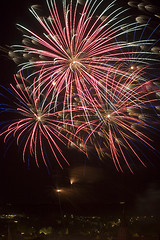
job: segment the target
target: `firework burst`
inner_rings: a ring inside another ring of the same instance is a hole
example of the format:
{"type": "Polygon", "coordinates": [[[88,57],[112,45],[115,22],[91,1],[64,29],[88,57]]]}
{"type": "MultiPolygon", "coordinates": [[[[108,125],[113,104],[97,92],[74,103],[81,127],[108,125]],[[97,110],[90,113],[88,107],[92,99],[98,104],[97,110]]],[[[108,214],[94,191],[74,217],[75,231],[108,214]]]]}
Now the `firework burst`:
{"type": "MultiPolygon", "coordinates": [[[[67,160],[63,154],[60,145],[67,145],[67,143],[72,141],[66,137],[67,133],[68,135],[76,137],[73,132],[69,132],[68,127],[75,127],[71,123],[61,120],[62,111],[55,107],[53,98],[51,102],[48,92],[42,94],[40,88],[41,76],[33,80],[32,86],[29,86],[27,81],[23,78],[21,71],[20,73],[20,80],[17,80],[15,76],[16,88],[11,83],[11,90],[8,90],[11,96],[12,105],[1,104],[1,113],[8,112],[12,113],[12,120],[8,122],[2,122],[3,128],[0,134],[0,136],[4,135],[4,141],[10,140],[11,136],[15,138],[17,142],[17,145],[23,146],[23,160],[24,162],[28,151],[30,156],[34,156],[37,166],[39,166],[38,159],[41,156],[45,165],[48,167],[47,159],[49,154],[55,155],[54,156],[61,168],[63,168],[58,156],[64,159],[67,164],[69,164],[67,160]]],[[[67,113],[67,109],[65,112],[63,109],[63,113],[67,113]]],[[[71,144],[76,147],[75,143],[71,144]]]]}
{"type": "Polygon", "coordinates": [[[30,10],[33,15],[37,20],[44,31],[43,36],[39,35],[23,26],[17,25],[21,30],[26,32],[23,41],[24,45],[20,46],[13,46],[14,52],[9,52],[13,58],[17,53],[21,62],[19,66],[23,71],[31,69],[31,74],[36,75],[43,65],[44,70],[41,83],[44,89],[49,88],[53,93],[53,97],[58,98],[64,88],[63,101],[64,108],[68,107],[72,113],[73,95],[77,94],[80,98],[81,105],[85,108],[86,104],[83,97],[81,99],[82,92],[86,92],[93,101],[90,91],[91,86],[100,96],[102,87],[101,81],[108,70],[113,66],[113,72],[118,63],[118,66],[125,61],[132,62],[132,61],[139,62],[138,56],[133,54],[132,47],[138,46],[147,42],[141,39],[129,42],[125,42],[125,35],[131,32],[138,31],[141,27],[134,23],[124,24],[128,17],[123,15],[127,11],[120,8],[114,9],[116,0],[109,4],[101,13],[100,8],[103,2],[88,0],[83,7],[78,4],[71,1],[69,5],[64,0],[62,9],[56,5],[56,1],[46,0],[49,11],[49,18],[40,17],[33,6],[30,10]]]}
{"type": "Polygon", "coordinates": [[[84,141],[83,144],[83,148],[86,149],[94,146],[100,158],[105,158],[106,154],[111,157],[117,170],[123,171],[123,164],[124,162],[132,173],[133,173],[131,157],[129,157],[129,152],[133,159],[138,159],[143,166],[147,166],[144,162],[144,158],[148,158],[142,152],[139,146],[148,148],[152,151],[155,150],[152,144],[152,136],[156,131],[152,126],[159,122],[159,116],[155,107],[158,102],[156,95],[158,88],[153,87],[153,83],[157,79],[153,79],[148,81],[143,77],[143,69],[139,70],[136,70],[129,75],[124,74],[120,76],[119,73],[108,72],[105,79],[106,83],[106,90],[101,95],[104,97],[100,98],[94,93],[94,102],[86,96],[86,103],[88,99],[87,112],[88,119],[80,113],[81,107],[79,111],[79,115],[73,117],[75,120],[84,118],[84,123],[77,130],[76,134],[83,136],[84,141]]]}

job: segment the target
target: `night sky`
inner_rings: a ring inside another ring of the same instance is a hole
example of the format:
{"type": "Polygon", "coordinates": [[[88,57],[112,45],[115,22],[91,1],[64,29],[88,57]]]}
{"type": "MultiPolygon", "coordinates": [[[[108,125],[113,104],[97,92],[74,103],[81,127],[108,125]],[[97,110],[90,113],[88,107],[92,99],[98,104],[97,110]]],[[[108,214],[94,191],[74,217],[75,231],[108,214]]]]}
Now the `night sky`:
{"type": "MultiPolygon", "coordinates": [[[[111,214],[120,208],[120,202],[126,202],[127,210],[133,212],[139,212],[143,214],[160,214],[160,154],[153,155],[152,153],[146,152],[150,161],[147,168],[137,164],[133,174],[132,175],[126,167],[123,174],[117,172],[111,159],[107,157],[103,161],[99,160],[97,156],[92,153],[88,160],[82,153],[75,150],[71,150],[65,151],[71,166],[64,165],[64,170],[61,170],[54,159],[50,159],[55,163],[53,170],[48,172],[42,163],[40,168],[37,168],[34,159],[30,167],[23,163],[21,155],[15,143],[10,148],[4,156],[6,147],[3,143],[2,137],[0,140],[0,205],[2,206],[10,203],[16,205],[31,204],[29,205],[40,204],[52,204],[57,209],[60,200],[64,211],[73,211],[81,213],[87,211],[92,214],[97,213],[103,213],[110,210],[111,214]],[[64,192],[57,194],[54,189],[63,189],[64,192]],[[74,180],[73,184],[70,183],[74,180]]],[[[18,43],[22,40],[21,34],[16,28],[16,23],[20,23],[23,25],[31,26],[32,22],[32,17],[27,9],[31,5],[37,3],[46,2],[41,0],[34,1],[30,0],[22,1],[15,0],[10,2],[4,1],[1,3],[0,16],[0,26],[1,30],[0,39],[0,45],[3,47],[18,43]]],[[[9,87],[10,82],[13,81],[13,75],[16,71],[16,64],[11,61],[5,53],[1,52],[0,57],[1,66],[0,77],[1,84],[9,87]]],[[[153,145],[160,151],[159,145],[160,141],[158,133],[153,140],[153,145]]],[[[123,1],[126,6],[128,5],[123,1]]]]}

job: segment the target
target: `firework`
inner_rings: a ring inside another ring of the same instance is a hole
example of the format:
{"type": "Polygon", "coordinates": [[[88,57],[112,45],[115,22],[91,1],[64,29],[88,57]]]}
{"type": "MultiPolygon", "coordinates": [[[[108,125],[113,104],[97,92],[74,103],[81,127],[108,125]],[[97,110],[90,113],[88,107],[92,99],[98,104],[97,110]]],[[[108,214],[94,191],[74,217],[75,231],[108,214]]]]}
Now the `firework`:
{"type": "Polygon", "coordinates": [[[76,2],[71,1],[68,6],[65,0],[62,7],[56,5],[56,1],[46,0],[49,11],[49,18],[39,16],[34,6],[29,9],[42,28],[43,34],[38,34],[20,25],[17,27],[26,33],[22,42],[24,45],[13,46],[14,51],[9,52],[10,56],[17,62],[18,60],[21,64],[18,66],[25,71],[31,70],[31,75],[36,75],[40,70],[42,66],[44,70],[42,78],[41,84],[44,89],[49,88],[57,99],[64,88],[63,101],[64,108],[68,107],[72,113],[73,96],[78,94],[80,103],[85,109],[86,103],[82,94],[83,91],[93,100],[90,90],[91,86],[98,95],[101,95],[102,88],[104,87],[101,81],[108,70],[112,67],[114,72],[116,66],[125,62],[138,62],[143,60],[134,55],[132,47],[143,45],[150,40],[137,40],[129,42],[125,42],[125,35],[137,31],[142,28],[134,23],[124,24],[129,18],[123,14],[127,11],[120,7],[114,10],[115,0],[107,6],[107,8],[100,12],[102,2],[90,0],[86,1],[83,7],[76,2]]]}
{"type": "MultiPolygon", "coordinates": [[[[159,116],[155,109],[157,109],[156,105],[159,101],[156,96],[158,88],[155,88],[153,84],[157,79],[153,79],[148,81],[143,77],[143,70],[136,70],[129,75],[121,75],[111,72],[106,75],[106,91],[101,95],[104,97],[100,98],[94,93],[94,101],[92,104],[92,99],[88,99],[87,112],[88,118],[82,114],[72,117],[75,119],[84,117],[84,123],[77,130],[76,134],[83,136],[84,142],[82,147],[86,150],[92,146],[92,152],[93,150],[93,145],[100,158],[105,159],[107,155],[112,159],[117,170],[123,172],[123,164],[125,163],[131,172],[133,173],[132,164],[134,159],[138,159],[144,167],[145,166],[144,159],[148,159],[140,148],[148,147],[151,151],[155,150],[152,144],[152,136],[156,131],[152,126],[159,122],[159,116]]],[[[86,97],[86,103],[87,101],[87,96],[86,97]]]]}
{"type": "MultiPolygon", "coordinates": [[[[11,121],[2,122],[3,129],[1,131],[0,136],[4,135],[4,143],[11,139],[11,137],[15,137],[17,144],[22,148],[23,146],[23,161],[25,161],[27,153],[35,158],[37,166],[39,166],[39,161],[37,160],[41,157],[44,163],[47,167],[49,166],[47,160],[51,154],[54,156],[61,168],[63,167],[59,159],[60,156],[67,164],[69,164],[67,160],[63,154],[61,149],[61,145],[67,145],[71,140],[65,136],[68,134],[75,137],[73,131],[69,132],[68,128],[74,128],[73,124],[69,123],[69,121],[64,122],[61,118],[62,112],[59,105],[55,109],[54,99],[50,97],[49,92],[41,92],[41,75],[33,80],[33,84],[30,86],[28,81],[24,79],[20,71],[20,77],[19,81],[15,76],[16,87],[11,84],[11,90],[7,91],[11,94],[10,98],[12,105],[1,104],[1,113],[10,113],[9,118],[10,116],[11,121]]],[[[76,147],[75,143],[72,142],[72,145],[76,147]]],[[[63,114],[68,112],[63,110],[63,114]]]]}
{"type": "Polygon", "coordinates": [[[157,124],[159,106],[158,102],[159,92],[156,83],[157,79],[153,79],[153,72],[149,74],[150,63],[158,62],[157,50],[156,46],[157,42],[151,39],[154,31],[146,38],[145,33],[149,21],[141,26],[136,23],[127,23],[129,17],[121,7],[115,7],[116,1],[111,2],[102,12],[103,1],[94,0],[76,1],[71,0],[68,6],[66,0],[61,4],[56,5],[56,0],[46,0],[49,17],[43,17],[39,16],[40,9],[38,5],[33,5],[30,10],[37,21],[39,31],[30,30],[18,24],[18,28],[25,33],[21,45],[13,45],[8,55],[18,64],[19,70],[15,76],[16,88],[12,85],[9,91],[14,99],[16,107],[11,107],[1,104],[2,111],[14,113],[12,122],[4,123],[4,128],[0,134],[4,136],[4,141],[9,141],[12,135],[17,140],[17,144],[23,147],[23,160],[25,161],[27,153],[34,157],[38,167],[40,156],[47,167],[50,153],[54,156],[58,163],[62,167],[59,156],[68,164],[68,162],[62,152],[61,146],[66,145],[70,148],[76,147],[87,154],[94,149],[102,160],[106,155],[112,159],[117,170],[123,172],[124,162],[133,174],[131,158],[139,160],[142,165],[147,166],[142,157],[143,153],[138,145],[154,150],[152,143],[151,136],[153,129],[152,125],[157,124]]]}

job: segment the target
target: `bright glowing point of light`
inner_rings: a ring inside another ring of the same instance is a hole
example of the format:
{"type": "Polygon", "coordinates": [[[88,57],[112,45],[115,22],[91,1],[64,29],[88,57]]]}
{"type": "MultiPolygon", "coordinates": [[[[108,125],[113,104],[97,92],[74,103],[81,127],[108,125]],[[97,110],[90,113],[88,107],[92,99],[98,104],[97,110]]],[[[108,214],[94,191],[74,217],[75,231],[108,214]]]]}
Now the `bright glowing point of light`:
{"type": "Polygon", "coordinates": [[[112,115],[108,114],[107,117],[110,118],[111,116],[112,115]]]}
{"type": "Polygon", "coordinates": [[[61,191],[62,193],[62,189],[57,189],[56,192],[60,193],[61,191]]]}
{"type": "Polygon", "coordinates": [[[41,121],[41,117],[39,116],[37,116],[37,120],[40,121],[41,121]]]}
{"type": "Polygon", "coordinates": [[[52,85],[55,86],[56,84],[55,80],[54,82],[53,80],[52,85]]]}
{"type": "Polygon", "coordinates": [[[132,71],[134,68],[134,66],[131,66],[132,71]]]}
{"type": "Polygon", "coordinates": [[[72,185],[75,181],[76,180],[72,178],[71,180],[70,178],[70,184],[72,185]]]}
{"type": "Polygon", "coordinates": [[[70,61],[70,68],[72,69],[76,69],[80,64],[79,60],[75,57],[72,57],[70,61]]]}

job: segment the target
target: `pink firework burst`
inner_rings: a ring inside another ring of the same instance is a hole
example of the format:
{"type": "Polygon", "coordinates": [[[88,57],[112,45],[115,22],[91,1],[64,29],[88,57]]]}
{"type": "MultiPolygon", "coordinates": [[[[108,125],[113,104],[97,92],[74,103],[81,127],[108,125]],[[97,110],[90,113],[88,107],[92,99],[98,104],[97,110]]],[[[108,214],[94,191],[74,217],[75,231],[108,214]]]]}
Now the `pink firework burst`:
{"type": "Polygon", "coordinates": [[[133,159],[138,159],[143,166],[146,166],[144,159],[148,159],[143,152],[144,147],[149,149],[154,152],[156,151],[152,145],[152,139],[153,135],[156,131],[153,126],[159,122],[159,115],[156,110],[156,106],[159,101],[156,96],[158,88],[153,85],[153,82],[156,82],[156,78],[148,81],[143,77],[143,69],[137,70],[129,74],[125,73],[121,75],[111,71],[107,74],[105,79],[106,83],[106,87],[101,98],[93,92],[94,103],[88,96],[86,96],[86,103],[88,99],[88,104],[86,108],[88,117],[82,113],[80,113],[81,107],[80,108],[79,115],[72,117],[75,121],[79,118],[84,118],[84,123],[77,130],[76,134],[84,138],[83,148],[87,150],[94,147],[100,158],[104,159],[109,156],[111,157],[117,170],[123,172],[124,162],[133,174],[132,163],[133,165],[133,159]]]}
{"type": "MultiPolygon", "coordinates": [[[[20,46],[12,46],[15,50],[11,53],[14,59],[14,54],[19,54],[19,58],[21,62],[20,68],[24,70],[33,69],[31,75],[38,74],[42,66],[44,70],[41,83],[44,89],[49,88],[57,99],[64,88],[63,101],[64,108],[68,107],[72,113],[72,96],[76,94],[80,96],[84,91],[92,101],[93,99],[89,89],[93,87],[99,96],[101,93],[101,88],[103,88],[101,81],[108,70],[118,62],[120,64],[126,60],[133,60],[130,50],[132,46],[140,45],[142,41],[132,42],[129,44],[122,40],[126,33],[127,32],[132,32],[136,29],[141,28],[134,23],[125,24],[126,31],[122,31],[122,27],[124,26],[124,21],[129,17],[124,15],[124,11],[121,7],[115,10],[115,0],[111,3],[102,11],[100,11],[102,2],[90,0],[85,3],[83,7],[78,4],[78,1],[74,4],[72,0],[68,6],[64,0],[63,3],[63,8],[57,7],[55,0],[46,0],[49,11],[49,18],[40,17],[33,6],[30,10],[39,23],[44,33],[42,36],[20,25],[17,26],[27,33],[23,36],[25,37],[23,41],[24,45],[20,46]]],[[[80,98],[81,105],[85,108],[86,104],[84,97],[80,98]]]]}
{"type": "Polygon", "coordinates": [[[20,77],[19,81],[15,76],[16,88],[10,83],[12,90],[8,90],[12,104],[11,106],[5,104],[1,104],[1,112],[9,113],[10,122],[7,121],[3,123],[4,127],[1,131],[0,136],[4,136],[4,141],[10,140],[10,137],[14,137],[17,141],[17,145],[23,146],[23,161],[25,161],[26,154],[28,153],[35,158],[37,166],[39,166],[39,160],[40,156],[43,160],[44,164],[48,167],[48,164],[46,160],[48,158],[48,154],[53,155],[61,168],[63,168],[61,163],[59,159],[61,157],[68,164],[69,164],[62,152],[61,146],[66,145],[70,142],[74,146],[78,149],[79,147],[74,144],[67,135],[76,137],[73,131],[69,131],[68,128],[73,129],[76,127],[69,121],[64,121],[60,118],[64,113],[67,114],[68,110],[64,111],[58,110],[59,106],[55,107],[54,99],[50,97],[49,92],[41,93],[41,74],[38,78],[34,78],[32,86],[28,85],[28,82],[23,77],[20,71],[20,77]]]}

